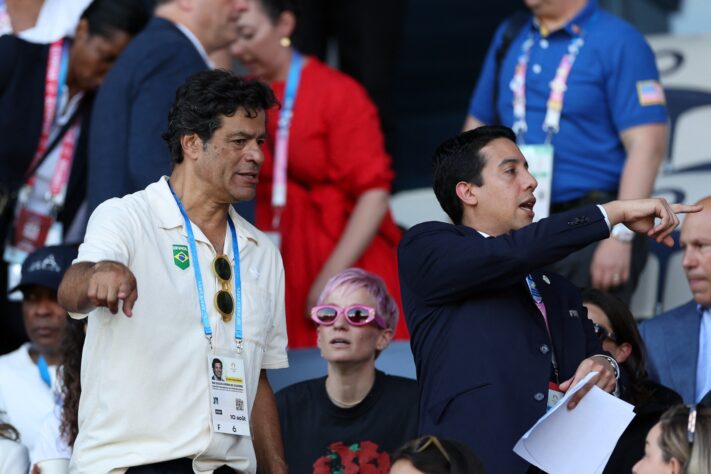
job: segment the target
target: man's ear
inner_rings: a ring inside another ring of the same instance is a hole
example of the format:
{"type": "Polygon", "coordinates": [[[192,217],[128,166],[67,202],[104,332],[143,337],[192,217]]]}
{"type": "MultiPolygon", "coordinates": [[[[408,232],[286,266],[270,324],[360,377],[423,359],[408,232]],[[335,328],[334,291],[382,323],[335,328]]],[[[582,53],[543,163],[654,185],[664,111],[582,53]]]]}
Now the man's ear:
{"type": "Polygon", "coordinates": [[[183,153],[184,159],[190,159],[194,160],[198,157],[199,149],[203,147],[203,142],[197,134],[193,133],[192,134],[182,135],[180,141],[183,153]]]}
{"type": "Polygon", "coordinates": [[[464,181],[459,181],[456,186],[455,189],[457,196],[463,203],[471,206],[475,206],[479,203],[476,195],[476,190],[478,187],[471,183],[464,181]]]}

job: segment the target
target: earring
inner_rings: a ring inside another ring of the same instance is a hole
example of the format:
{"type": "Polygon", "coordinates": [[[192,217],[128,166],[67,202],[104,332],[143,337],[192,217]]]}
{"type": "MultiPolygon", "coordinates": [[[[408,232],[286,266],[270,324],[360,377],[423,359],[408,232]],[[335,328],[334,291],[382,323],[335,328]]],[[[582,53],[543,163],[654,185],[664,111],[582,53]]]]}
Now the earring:
{"type": "Polygon", "coordinates": [[[285,48],[289,48],[291,45],[291,41],[289,37],[282,37],[280,40],[280,45],[285,48]]]}

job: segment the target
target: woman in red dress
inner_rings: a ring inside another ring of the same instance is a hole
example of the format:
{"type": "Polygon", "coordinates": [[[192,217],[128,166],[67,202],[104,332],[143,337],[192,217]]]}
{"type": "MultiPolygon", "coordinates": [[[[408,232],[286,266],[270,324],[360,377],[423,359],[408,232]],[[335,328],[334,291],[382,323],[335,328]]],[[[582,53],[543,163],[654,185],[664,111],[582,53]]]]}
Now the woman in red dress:
{"type": "MultiPolygon", "coordinates": [[[[286,313],[290,348],[313,347],[317,341],[315,329],[307,314],[330,277],[349,267],[357,266],[381,276],[401,307],[397,269],[396,250],[401,234],[389,211],[389,192],[393,174],[386,151],[376,109],[363,88],[351,78],[329,67],[312,57],[303,57],[291,47],[289,38],[297,21],[290,0],[254,0],[250,9],[241,15],[238,25],[238,38],[231,51],[254,76],[269,83],[283,106],[280,110],[271,110],[267,118],[268,139],[264,150],[265,160],[257,189],[256,221],[259,228],[270,233],[280,245],[286,276],[286,313]],[[279,179],[279,164],[286,167],[285,179],[279,179]],[[285,198],[278,190],[283,182],[286,192],[285,198]],[[278,153],[280,139],[284,152],[278,153]]],[[[400,323],[395,338],[408,337],[405,325],[400,323]]]]}

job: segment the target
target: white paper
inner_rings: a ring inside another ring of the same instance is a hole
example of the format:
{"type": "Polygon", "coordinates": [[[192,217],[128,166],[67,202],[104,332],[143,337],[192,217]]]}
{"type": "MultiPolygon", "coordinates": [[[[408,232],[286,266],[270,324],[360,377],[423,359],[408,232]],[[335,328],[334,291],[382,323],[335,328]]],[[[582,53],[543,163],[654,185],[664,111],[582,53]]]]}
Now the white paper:
{"type": "Polygon", "coordinates": [[[525,434],[516,444],[514,451],[525,460],[550,474],[596,474],[602,472],[619,438],[634,417],[633,406],[605,392],[596,386],[589,391],[573,410],[568,410],[566,405],[570,398],[597,373],[592,371],[574,387],[525,434]]]}

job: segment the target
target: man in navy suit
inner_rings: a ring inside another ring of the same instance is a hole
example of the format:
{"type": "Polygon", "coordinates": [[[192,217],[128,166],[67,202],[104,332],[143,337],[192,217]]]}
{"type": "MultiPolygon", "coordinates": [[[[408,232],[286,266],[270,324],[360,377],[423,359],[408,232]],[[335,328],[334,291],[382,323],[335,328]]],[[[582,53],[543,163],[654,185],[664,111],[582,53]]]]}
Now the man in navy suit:
{"type": "Polygon", "coordinates": [[[616,201],[599,206],[592,205],[557,214],[532,225],[535,181],[528,171],[526,161],[515,144],[515,136],[509,128],[490,125],[466,132],[443,143],[436,152],[433,162],[435,195],[455,225],[430,221],[409,229],[399,245],[399,266],[403,301],[420,388],[420,433],[438,435],[467,443],[483,461],[489,473],[524,473],[530,466],[511,451],[517,440],[546,412],[546,406],[592,371],[599,372],[567,405],[572,410],[594,384],[611,393],[616,387],[617,364],[604,353],[583,308],[579,291],[560,276],[537,270],[594,241],[609,237],[611,225],[623,222],[632,229],[670,244],[670,233],[679,222],[673,212],[696,209],[689,206],[672,206],[660,199],[616,201]],[[661,217],[661,223],[654,227],[654,216],[661,217]]]}
{"type": "Polygon", "coordinates": [[[698,202],[704,207],[704,211],[687,216],[682,224],[680,241],[684,252],[682,263],[693,297],[688,303],[657,316],[641,324],[640,331],[647,349],[647,363],[649,378],[677,391],[682,397],[685,403],[698,403],[711,389],[711,195],[698,202]]]}
{"type": "Polygon", "coordinates": [[[229,45],[236,37],[236,22],[241,12],[246,10],[249,0],[158,0],[154,17],[143,32],[130,44],[106,78],[97,96],[94,108],[89,145],[89,172],[88,189],[89,213],[105,200],[141,190],[162,176],[170,174],[171,168],[170,154],[161,136],[168,128],[168,113],[178,87],[190,76],[212,66],[207,55],[229,45]]]}

